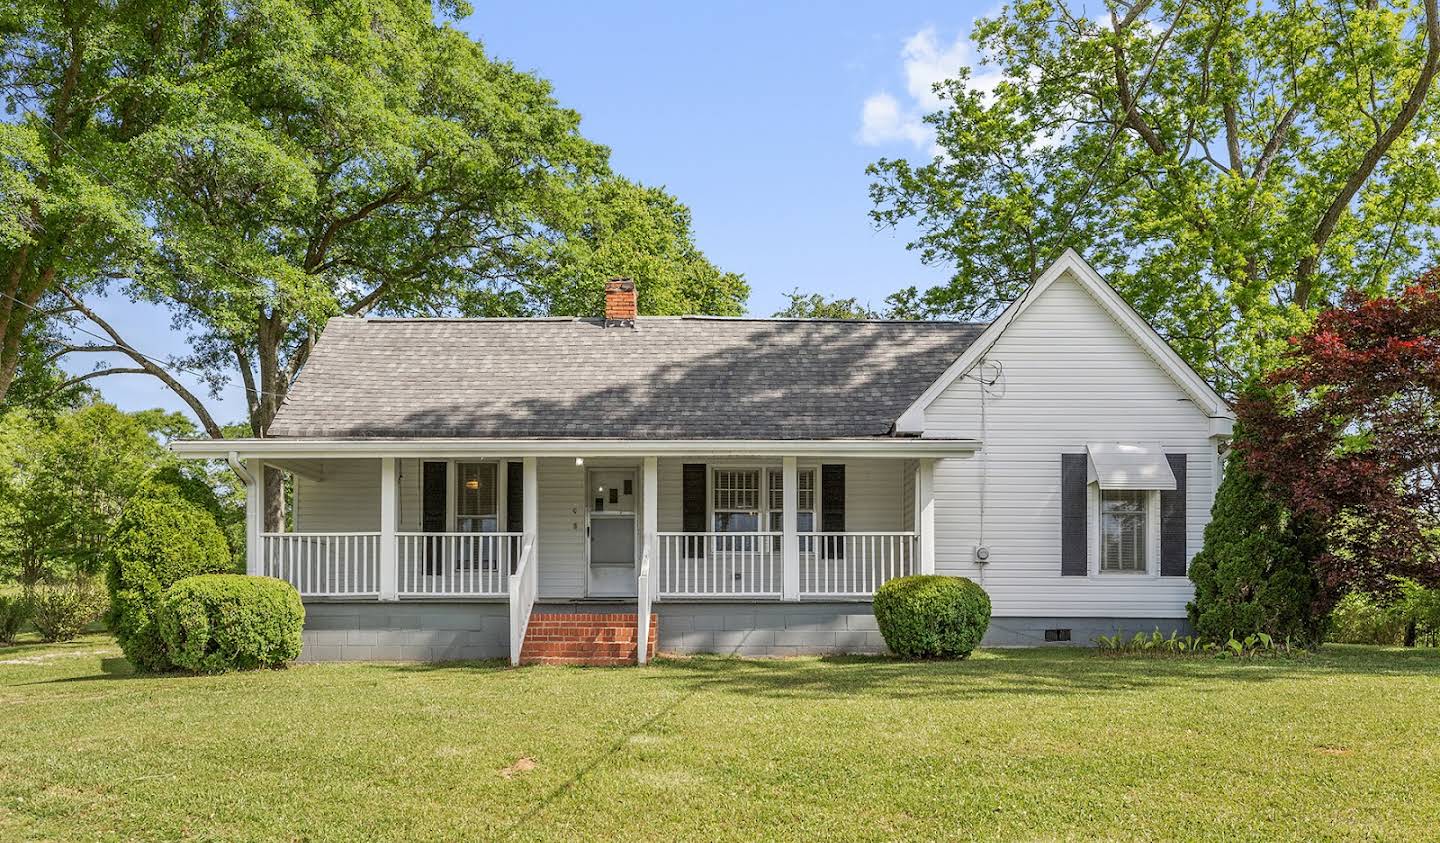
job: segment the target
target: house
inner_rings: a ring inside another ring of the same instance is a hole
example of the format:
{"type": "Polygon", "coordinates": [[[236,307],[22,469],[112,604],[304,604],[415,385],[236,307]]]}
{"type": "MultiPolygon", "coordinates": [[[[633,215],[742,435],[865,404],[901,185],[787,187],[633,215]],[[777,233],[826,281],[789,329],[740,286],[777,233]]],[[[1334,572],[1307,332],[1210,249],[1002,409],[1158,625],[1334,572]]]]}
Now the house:
{"type": "Polygon", "coordinates": [[[1182,628],[1192,590],[1185,568],[1201,543],[1233,418],[1225,402],[1077,255],[1069,251],[993,323],[636,317],[633,284],[609,283],[606,319],[333,319],[296,380],[266,439],[176,442],[185,457],[228,459],[249,485],[247,569],[293,582],[307,602],[306,657],[630,661],[659,651],[777,654],[884,650],[868,600],[889,577],[929,572],[970,577],[988,590],[995,610],[986,644],[1089,643],[1096,635],[1182,628]],[[262,530],[261,468],[269,464],[293,475],[293,531],[262,530]]]}

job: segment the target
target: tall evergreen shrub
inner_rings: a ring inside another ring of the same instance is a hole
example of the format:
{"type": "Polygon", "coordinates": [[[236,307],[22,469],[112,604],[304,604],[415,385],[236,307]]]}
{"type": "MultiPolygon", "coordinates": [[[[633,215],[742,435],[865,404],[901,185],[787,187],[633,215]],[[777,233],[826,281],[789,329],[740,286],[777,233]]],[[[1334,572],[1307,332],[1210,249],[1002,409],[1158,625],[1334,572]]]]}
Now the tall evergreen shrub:
{"type": "Polygon", "coordinates": [[[1326,613],[1320,603],[1320,587],[1312,562],[1323,549],[1323,537],[1307,523],[1293,517],[1247,468],[1238,449],[1227,460],[1225,474],[1214,503],[1202,550],[1192,559],[1189,575],[1195,586],[1195,599],[1186,607],[1196,634],[1207,638],[1225,640],[1263,631],[1278,640],[1307,645],[1317,644],[1325,637],[1326,613]]]}

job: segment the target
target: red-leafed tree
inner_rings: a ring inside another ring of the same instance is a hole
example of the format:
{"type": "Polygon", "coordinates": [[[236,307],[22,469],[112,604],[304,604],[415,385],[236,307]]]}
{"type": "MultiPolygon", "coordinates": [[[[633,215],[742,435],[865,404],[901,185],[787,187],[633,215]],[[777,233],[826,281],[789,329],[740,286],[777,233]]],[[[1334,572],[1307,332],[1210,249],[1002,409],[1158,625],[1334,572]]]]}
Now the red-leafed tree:
{"type": "Polygon", "coordinates": [[[1408,576],[1428,585],[1440,583],[1440,399],[1440,268],[1429,271],[1397,295],[1368,298],[1359,293],[1348,294],[1339,305],[1320,313],[1307,333],[1293,338],[1284,365],[1266,377],[1261,388],[1238,403],[1238,414],[1251,435],[1240,444],[1249,469],[1283,497],[1293,510],[1327,525],[1328,549],[1317,561],[1322,584],[1330,597],[1346,590],[1384,591],[1392,587],[1391,575],[1408,576]]]}

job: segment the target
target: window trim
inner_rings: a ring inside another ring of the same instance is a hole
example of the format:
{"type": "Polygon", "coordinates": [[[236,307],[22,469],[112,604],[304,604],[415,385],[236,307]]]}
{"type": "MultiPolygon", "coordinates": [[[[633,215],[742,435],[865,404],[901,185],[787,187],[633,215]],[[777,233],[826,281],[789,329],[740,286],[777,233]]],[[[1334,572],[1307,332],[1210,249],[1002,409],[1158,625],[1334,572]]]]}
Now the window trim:
{"type": "MultiPolygon", "coordinates": [[[[759,521],[760,533],[776,532],[781,534],[784,530],[769,531],[769,471],[773,469],[779,471],[783,471],[783,464],[779,466],[767,463],[723,463],[711,462],[706,464],[706,532],[715,533],[714,481],[716,470],[744,471],[751,470],[760,472],[760,517],[759,521]]],[[[820,468],[819,464],[797,464],[797,472],[811,471],[814,476],[814,532],[819,532],[821,521],[820,468]]],[[[745,535],[743,532],[734,535],[745,535]]]]}
{"type": "Polygon", "coordinates": [[[1102,551],[1101,528],[1103,513],[1101,506],[1101,491],[1097,482],[1087,483],[1087,532],[1088,558],[1087,573],[1090,578],[1108,578],[1115,579],[1160,578],[1160,492],[1156,490],[1133,490],[1145,493],[1146,518],[1145,569],[1140,571],[1106,570],[1101,569],[1101,555],[1102,551]]]}
{"type": "MultiPolygon", "coordinates": [[[[461,529],[460,525],[463,519],[481,519],[494,516],[496,528],[490,533],[500,533],[505,523],[505,473],[501,469],[502,461],[486,459],[476,460],[468,460],[458,459],[449,461],[448,473],[454,482],[447,483],[448,489],[447,499],[448,519],[455,533],[468,532],[461,529]],[[461,465],[470,465],[491,466],[494,472],[494,512],[471,515],[460,514],[460,497],[461,465]]],[[[485,535],[485,530],[475,531],[485,535]]]]}

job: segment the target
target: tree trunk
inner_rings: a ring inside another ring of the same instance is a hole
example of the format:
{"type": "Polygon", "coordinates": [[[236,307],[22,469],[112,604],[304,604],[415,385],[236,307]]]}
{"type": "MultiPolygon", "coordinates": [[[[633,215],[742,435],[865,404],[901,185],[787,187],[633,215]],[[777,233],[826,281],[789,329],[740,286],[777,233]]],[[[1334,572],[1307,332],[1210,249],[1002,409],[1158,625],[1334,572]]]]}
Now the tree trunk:
{"type": "Polygon", "coordinates": [[[284,476],[283,471],[277,468],[266,466],[264,470],[263,484],[264,488],[264,528],[266,532],[280,532],[284,530],[286,512],[284,490],[284,476]]]}
{"type": "Polygon", "coordinates": [[[1416,647],[1417,637],[1418,630],[1416,621],[1412,620],[1407,622],[1404,634],[1403,645],[1408,648],[1416,647]]]}

